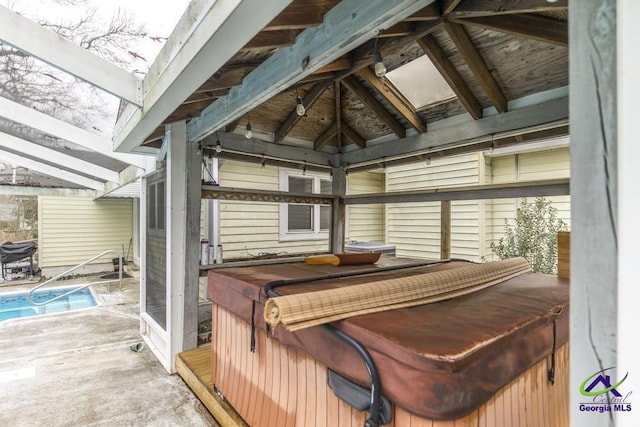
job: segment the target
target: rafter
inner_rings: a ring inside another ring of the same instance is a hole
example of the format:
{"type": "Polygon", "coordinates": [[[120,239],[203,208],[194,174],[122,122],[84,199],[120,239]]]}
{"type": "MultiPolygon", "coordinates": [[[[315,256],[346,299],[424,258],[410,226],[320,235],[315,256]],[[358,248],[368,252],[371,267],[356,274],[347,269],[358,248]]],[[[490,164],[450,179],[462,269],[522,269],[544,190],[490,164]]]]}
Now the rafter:
{"type": "Polygon", "coordinates": [[[490,16],[460,19],[454,19],[451,21],[467,25],[469,25],[533,39],[544,42],[566,47],[568,44],[568,23],[565,21],[561,21],[546,17],[528,14],[512,14],[503,16],[490,16]]]}
{"type": "Polygon", "coordinates": [[[341,124],[341,133],[345,136],[359,147],[362,148],[366,148],[366,140],[358,133],[345,122],[343,121],[341,124]]]}
{"type": "Polygon", "coordinates": [[[391,26],[430,4],[434,0],[371,0],[364,2],[357,0],[342,0],[325,14],[322,25],[308,28],[298,35],[295,45],[287,49],[278,50],[245,78],[242,84],[233,88],[229,94],[203,111],[200,117],[188,123],[188,141],[196,141],[202,139],[228,122],[246,113],[325,65],[342,56],[372,37],[377,29],[391,26]]]}
{"type": "Polygon", "coordinates": [[[49,148],[16,137],[0,131],[0,147],[29,158],[35,159],[41,159],[45,162],[64,168],[80,175],[84,175],[106,181],[118,182],[119,177],[117,172],[111,170],[49,148]]]}
{"type": "Polygon", "coordinates": [[[449,14],[449,18],[460,18],[481,16],[511,14],[516,13],[534,13],[554,11],[563,11],[567,9],[568,5],[568,0],[556,0],[554,3],[547,0],[520,0],[516,2],[509,0],[492,0],[474,1],[464,0],[449,14]]]}
{"type": "Polygon", "coordinates": [[[442,6],[442,15],[446,15],[454,11],[461,1],[462,0],[444,0],[442,6]]]}
{"type": "Polygon", "coordinates": [[[12,152],[4,150],[0,147],[0,157],[6,162],[23,167],[38,172],[91,189],[99,191],[104,191],[104,184],[99,181],[88,178],[61,168],[50,165],[33,159],[18,155],[12,152]]]}
{"type": "Polygon", "coordinates": [[[430,21],[439,19],[441,16],[439,4],[436,1],[428,6],[409,16],[404,21],[416,22],[423,21],[430,21]]]}
{"type": "Polygon", "coordinates": [[[321,25],[323,21],[323,15],[327,11],[315,2],[310,2],[306,1],[295,1],[280,14],[273,19],[262,31],[286,30],[291,29],[304,29],[310,27],[321,25]]]}
{"type": "Polygon", "coordinates": [[[331,126],[320,135],[314,142],[314,150],[319,150],[325,146],[332,138],[336,136],[337,130],[337,125],[335,121],[331,126]]]}
{"type": "Polygon", "coordinates": [[[433,64],[450,86],[464,106],[474,119],[482,118],[483,110],[480,104],[471,91],[469,87],[455,67],[449,60],[445,53],[433,36],[428,35],[417,41],[424,52],[429,58],[433,64]]]}
{"type": "Polygon", "coordinates": [[[406,36],[413,33],[415,31],[413,22],[404,21],[399,23],[398,23],[387,29],[381,32],[378,37],[383,37],[381,38],[390,37],[395,37],[406,36]]]}
{"type": "Polygon", "coordinates": [[[404,101],[385,84],[383,80],[376,76],[368,66],[359,71],[359,75],[373,87],[382,96],[387,100],[406,121],[420,133],[427,132],[427,127],[413,109],[406,105],[404,101]]]}
{"type": "Polygon", "coordinates": [[[338,149],[341,149],[343,145],[342,138],[341,126],[342,120],[342,108],[341,104],[342,94],[342,89],[340,81],[334,81],[334,89],[335,111],[335,121],[337,125],[336,132],[336,141],[338,149]]]}
{"type": "Polygon", "coordinates": [[[485,93],[487,95],[498,112],[502,113],[507,110],[507,101],[501,89],[487,67],[478,51],[477,51],[470,38],[464,29],[460,24],[445,21],[444,26],[449,36],[456,46],[459,52],[467,64],[485,93]]]}
{"type": "Polygon", "coordinates": [[[243,47],[242,47],[240,51],[268,50],[290,46],[294,44],[297,34],[296,30],[279,30],[277,31],[264,31],[259,33],[243,47]]]}
{"type": "Polygon", "coordinates": [[[366,106],[387,126],[400,138],[404,138],[406,135],[406,130],[402,124],[398,122],[384,106],[373,96],[367,90],[354,76],[350,76],[342,80],[342,84],[358,97],[362,103],[366,106]]]}
{"type": "MultiPolygon", "coordinates": [[[[332,82],[332,80],[328,79],[327,80],[321,81],[315,84],[303,98],[303,104],[308,111],[329,86],[332,82]]],[[[295,106],[287,118],[279,129],[275,133],[274,142],[277,143],[283,140],[284,138],[298,122],[303,116],[298,116],[295,106]]]]}

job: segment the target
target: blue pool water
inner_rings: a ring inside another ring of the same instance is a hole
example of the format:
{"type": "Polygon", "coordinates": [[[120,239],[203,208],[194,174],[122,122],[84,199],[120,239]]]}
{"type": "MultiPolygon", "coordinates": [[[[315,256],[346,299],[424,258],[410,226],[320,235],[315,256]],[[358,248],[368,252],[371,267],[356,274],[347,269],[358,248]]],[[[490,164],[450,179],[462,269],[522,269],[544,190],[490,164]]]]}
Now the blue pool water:
{"type": "MultiPolygon", "coordinates": [[[[16,318],[63,312],[96,306],[96,302],[89,288],[86,288],[43,306],[35,306],[30,303],[27,297],[28,293],[10,294],[0,295],[0,321],[16,318]]],[[[45,301],[70,291],[74,287],[67,287],[34,292],[34,301],[39,302],[45,301]]]]}

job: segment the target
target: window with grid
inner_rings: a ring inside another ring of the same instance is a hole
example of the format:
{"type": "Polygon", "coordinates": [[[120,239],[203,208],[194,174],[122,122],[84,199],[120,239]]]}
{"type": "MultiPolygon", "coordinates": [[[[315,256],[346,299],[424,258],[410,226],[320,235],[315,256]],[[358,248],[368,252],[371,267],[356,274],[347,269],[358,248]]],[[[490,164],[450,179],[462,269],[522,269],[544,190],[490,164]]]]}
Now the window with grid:
{"type": "MultiPolygon", "coordinates": [[[[329,205],[320,205],[289,203],[282,203],[280,209],[280,238],[286,240],[323,239],[328,238],[331,210],[329,205]]],[[[332,188],[331,179],[326,175],[306,173],[302,174],[297,171],[281,171],[281,190],[299,194],[331,194],[332,188]]]]}

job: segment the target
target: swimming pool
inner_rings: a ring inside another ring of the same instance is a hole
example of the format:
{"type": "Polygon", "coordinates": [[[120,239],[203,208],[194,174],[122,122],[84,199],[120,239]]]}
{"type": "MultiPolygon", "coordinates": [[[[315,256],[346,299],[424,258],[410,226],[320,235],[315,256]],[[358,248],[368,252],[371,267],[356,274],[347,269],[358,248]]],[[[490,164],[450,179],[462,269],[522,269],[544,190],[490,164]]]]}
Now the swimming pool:
{"type": "MultiPolygon", "coordinates": [[[[85,288],[58,300],[54,301],[43,306],[35,306],[29,302],[27,292],[0,295],[0,321],[16,318],[28,317],[74,310],[92,307],[97,305],[94,296],[89,288],[85,288]]],[[[66,287],[64,288],[56,288],[48,290],[38,291],[33,294],[34,301],[41,302],[63,294],[79,287],[66,287]]]]}

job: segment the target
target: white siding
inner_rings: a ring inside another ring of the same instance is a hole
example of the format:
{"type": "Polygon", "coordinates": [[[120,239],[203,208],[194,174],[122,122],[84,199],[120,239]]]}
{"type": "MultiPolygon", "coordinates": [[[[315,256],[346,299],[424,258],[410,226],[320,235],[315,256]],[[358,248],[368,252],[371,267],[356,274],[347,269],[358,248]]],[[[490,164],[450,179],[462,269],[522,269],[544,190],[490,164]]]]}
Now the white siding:
{"type": "MultiPolygon", "coordinates": [[[[387,205],[387,243],[396,245],[396,256],[428,258],[440,258],[440,202],[434,203],[407,203],[387,205]]],[[[387,192],[469,185],[477,185],[480,181],[479,154],[466,154],[441,159],[433,158],[428,166],[425,162],[416,163],[388,168],[386,188],[387,192]]],[[[451,256],[478,260],[480,256],[480,228],[479,223],[481,216],[479,201],[456,201],[451,204],[452,221],[451,256]]]]}
{"type": "MultiPolygon", "coordinates": [[[[76,265],[108,249],[122,250],[122,244],[126,253],[129,246],[133,231],[132,226],[133,204],[131,200],[105,200],[95,201],[91,198],[69,197],[39,196],[39,255],[40,267],[47,267],[70,266],[76,265]]],[[[111,262],[112,255],[108,255],[96,261],[96,263],[111,262]]]]}
{"type": "MultiPolygon", "coordinates": [[[[349,206],[347,209],[347,220],[348,228],[346,232],[346,241],[368,241],[385,243],[385,228],[384,205],[380,204],[367,204],[369,205],[349,206]]],[[[383,173],[367,172],[362,173],[353,173],[349,175],[347,185],[349,194],[353,195],[357,194],[378,193],[384,192],[384,185],[385,177],[383,173]]]]}

